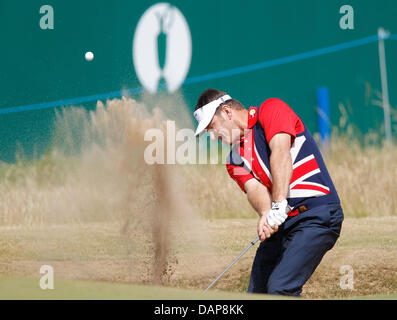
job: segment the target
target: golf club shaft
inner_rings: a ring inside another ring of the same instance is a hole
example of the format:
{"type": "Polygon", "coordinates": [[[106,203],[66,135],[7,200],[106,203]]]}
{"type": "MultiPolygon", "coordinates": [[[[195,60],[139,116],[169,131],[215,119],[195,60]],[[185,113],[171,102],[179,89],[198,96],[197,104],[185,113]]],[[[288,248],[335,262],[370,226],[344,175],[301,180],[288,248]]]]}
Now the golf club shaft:
{"type": "Polygon", "coordinates": [[[240,257],[245,254],[245,252],[249,250],[260,238],[258,235],[254,240],[250,242],[250,243],[239,255],[239,256],[234,259],[232,263],[228,265],[224,271],[216,277],[216,279],[204,290],[206,291],[211,288],[222,275],[229,270],[232,265],[239,260],[240,257]]]}

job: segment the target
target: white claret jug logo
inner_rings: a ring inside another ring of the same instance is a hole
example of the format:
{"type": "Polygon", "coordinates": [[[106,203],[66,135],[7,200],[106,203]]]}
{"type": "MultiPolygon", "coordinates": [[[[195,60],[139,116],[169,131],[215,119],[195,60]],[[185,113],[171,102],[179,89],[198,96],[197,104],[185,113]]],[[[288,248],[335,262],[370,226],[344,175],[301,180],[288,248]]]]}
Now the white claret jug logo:
{"type": "Polygon", "coordinates": [[[137,76],[143,87],[151,93],[155,93],[160,88],[166,87],[169,92],[174,92],[180,87],[185,79],[190,67],[192,47],[190,30],[186,20],[181,12],[174,6],[168,3],[158,3],[146,10],[139,21],[136,28],[133,41],[133,62],[137,76]]]}

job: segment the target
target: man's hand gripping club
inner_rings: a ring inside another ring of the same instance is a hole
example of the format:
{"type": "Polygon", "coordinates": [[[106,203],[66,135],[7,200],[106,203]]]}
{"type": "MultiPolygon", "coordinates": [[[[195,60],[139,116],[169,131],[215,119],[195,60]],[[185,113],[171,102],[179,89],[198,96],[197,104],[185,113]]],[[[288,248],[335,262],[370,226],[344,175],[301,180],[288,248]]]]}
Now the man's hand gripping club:
{"type": "Polygon", "coordinates": [[[270,238],[274,233],[278,231],[278,227],[286,220],[288,216],[287,213],[291,210],[286,200],[281,201],[283,202],[272,202],[272,206],[270,210],[266,213],[261,216],[258,223],[258,234],[262,242],[267,238],[270,238]]]}

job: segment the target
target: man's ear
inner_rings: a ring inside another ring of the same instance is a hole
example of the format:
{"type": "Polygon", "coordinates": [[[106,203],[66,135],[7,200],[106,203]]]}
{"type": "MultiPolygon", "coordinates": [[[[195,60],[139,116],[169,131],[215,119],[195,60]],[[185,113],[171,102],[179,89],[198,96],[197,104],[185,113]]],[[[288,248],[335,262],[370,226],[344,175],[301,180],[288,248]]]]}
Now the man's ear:
{"type": "Polygon", "coordinates": [[[220,108],[222,108],[222,111],[224,111],[226,115],[228,120],[231,120],[232,118],[232,108],[228,105],[224,105],[220,108]]]}

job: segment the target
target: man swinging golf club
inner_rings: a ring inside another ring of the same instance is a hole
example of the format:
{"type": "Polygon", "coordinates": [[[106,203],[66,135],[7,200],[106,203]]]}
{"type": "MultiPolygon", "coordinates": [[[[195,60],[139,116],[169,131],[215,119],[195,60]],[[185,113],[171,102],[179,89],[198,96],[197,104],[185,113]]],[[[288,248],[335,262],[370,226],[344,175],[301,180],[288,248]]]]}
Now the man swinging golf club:
{"type": "Polygon", "coordinates": [[[267,99],[258,107],[250,107],[248,111],[241,103],[220,90],[207,88],[200,96],[196,105],[194,115],[198,123],[196,136],[208,131],[212,139],[219,139],[224,143],[233,146],[226,163],[227,171],[231,177],[247,195],[248,200],[259,216],[257,231],[261,242],[257,250],[252,267],[248,292],[300,296],[303,286],[319,264],[325,253],[333,247],[340,233],[343,217],[343,213],[339,198],[316,143],[302,121],[286,103],[276,98],[267,99]]]}

